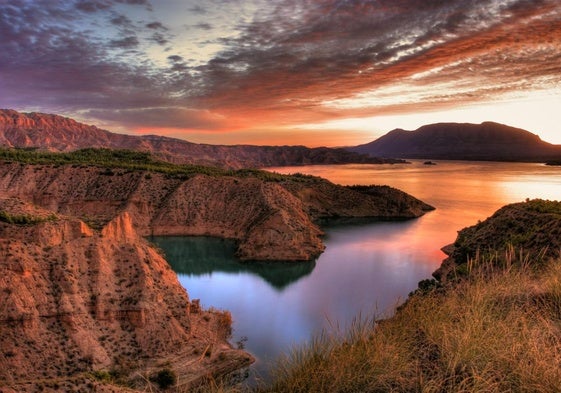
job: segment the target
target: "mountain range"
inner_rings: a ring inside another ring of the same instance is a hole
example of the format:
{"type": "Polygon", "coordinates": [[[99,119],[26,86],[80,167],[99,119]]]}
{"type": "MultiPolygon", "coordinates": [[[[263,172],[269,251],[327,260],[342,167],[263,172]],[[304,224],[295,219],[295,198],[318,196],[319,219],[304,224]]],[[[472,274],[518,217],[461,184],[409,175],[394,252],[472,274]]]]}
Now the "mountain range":
{"type": "Polygon", "coordinates": [[[398,162],[395,160],[384,160],[338,148],[309,148],[302,146],[264,146],[242,145],[229,146],[225,145],[198,144],[179,139],[153,135],[138,136],[114,133],[58,115],[38,113],[24,113],[6,109],[0,109],[0,146],[27,148],[37,148],[50,151],[70,151],[85,148],[97,148],[126,149],[149,152],[160,159],[177,164],[191,164],[216,166],[233,169],[318,164],[367,163],[398,162]]]}
{"type": "Polygon", "coordinates": [[[396,129],[369,143],[349,148],[350,151],[378,157],[459,160],[519,161],[547,161],[561,158],[561,145],[554,145],[541,140],[538,136],[528,131],[493,122],[485,122],[480,124],[462,123],[438,123],[423,126],[414,131],[408,131],[401,129],[396,129]]]}

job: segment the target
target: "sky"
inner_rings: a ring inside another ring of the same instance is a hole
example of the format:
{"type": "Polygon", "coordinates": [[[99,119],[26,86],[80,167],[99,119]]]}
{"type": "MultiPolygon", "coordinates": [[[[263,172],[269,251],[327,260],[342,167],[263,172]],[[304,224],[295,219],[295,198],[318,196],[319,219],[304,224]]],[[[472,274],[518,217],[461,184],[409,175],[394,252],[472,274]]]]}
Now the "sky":
{"type": "Polygon", "coordinates": [[[0,0],[0,108],[59,114],[115,132],[166,135],[199,143],[228,144],[347,146],[370,142],[394,128],[415,129],[428,123],[494,121],[529,130],[548,142],[561,144],[561,2],[557,0],[158,0],[0,0]]]}

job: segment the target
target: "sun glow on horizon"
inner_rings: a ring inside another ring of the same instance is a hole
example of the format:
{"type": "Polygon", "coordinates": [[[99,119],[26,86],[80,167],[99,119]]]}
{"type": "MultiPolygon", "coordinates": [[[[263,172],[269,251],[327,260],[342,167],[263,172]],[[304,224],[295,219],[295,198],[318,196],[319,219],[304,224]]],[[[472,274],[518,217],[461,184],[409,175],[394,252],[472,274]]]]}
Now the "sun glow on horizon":
{"type": "Polygon", "coordinates": [[[299,125],[298,128],[331,131],[351,130],[363,133],[366,139],[361,143],[367,143],[380,137],[390,131],[397,128],[408,130],[414,130],[427,124],[447,122],[466,123],[479,123],[491,121],[514,127],[521,128],[538,135],[542,140],[554,144],[561,144],[561,95],[556,91],[530,93],[522,97],[507,97],[501,102],[488,102],[444,110],[410,113],[343,118],[319,123],[299,125]]]}

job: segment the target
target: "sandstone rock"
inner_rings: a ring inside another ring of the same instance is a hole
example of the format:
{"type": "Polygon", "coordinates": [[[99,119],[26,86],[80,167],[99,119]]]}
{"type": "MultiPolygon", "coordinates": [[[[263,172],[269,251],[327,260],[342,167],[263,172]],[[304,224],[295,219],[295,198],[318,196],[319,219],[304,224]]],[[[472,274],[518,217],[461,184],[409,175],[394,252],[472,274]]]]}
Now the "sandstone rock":
{"type": "Polygon", "coordinates": [[[386,187],[341,187],[322,179],[314,178],[307,181],[287,178],[281,183],[269,182],[253,177],[195,175],[187,179],[180,179],[157,173],[116,169],[107,177],[105,169],[93,167],[34,165],[25,165],[18,163],[0,163],[0,194],[20,198],[61,214],[79,217],[94,226],[102,226],[124,213],[130,218],[132,228],[121,228],[124,224],[119,219],[103,231],[119,233],[126,238],[133,229],[142,235],[205,235],[238,240],[238,256],[245,260],[311,260],[325,249],[321,239],[322,232],[315,222],[323,218],[351,218],[400,219],[418,217],[433,208],[400,191],[386,187]]]}
{"type": "MultiPolygon", "coordinates": [[[[78,219],[62,217],[24,225],[0,222],[0,333],[0,389],[7,385],[18,391],[34,391],[40,381],[52,379],[71,381],[95,370],[114,370],[126,364],[128,368],[125,378],[134,379],[135,370],[155,370],[166,364],[193,384],[214,370],[233,371],[252,362],[250,355],[232,349],[227,342],[229,319],[224,320],[222,313],[201,311],[191,318],[189,297],[165,260],[133,228],[130,215],[125,212],[112,219],[100,232],[93,231],[78,219]],[[214,348],[214,358],[201,358],[195,349],[210,345],[214,348]]],[[[14,214],[37,214],[49,217],[43,209],[9,199],[0,201],[0,210],[14,214]]]]}

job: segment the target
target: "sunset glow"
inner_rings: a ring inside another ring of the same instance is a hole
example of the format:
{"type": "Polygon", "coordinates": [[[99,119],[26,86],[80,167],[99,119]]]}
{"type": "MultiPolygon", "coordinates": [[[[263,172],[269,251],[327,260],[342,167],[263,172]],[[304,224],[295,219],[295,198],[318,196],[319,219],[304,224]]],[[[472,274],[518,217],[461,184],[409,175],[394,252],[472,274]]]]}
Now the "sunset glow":
{"type": "Polygon", "coordinates": [[[166,135],[204,143],[231,144],[294,144],[340,146],[366,143],[395,128],[414,129],[427,123],[494,121],[529,130],[551,143],[561,144],[561,3],[556,0],[495,0],[473,1],[308,0],[241,0],[237,1],[151,0],[16,0],[0,3],[0,107],[61,114],[117,132],[166,135]]]}

